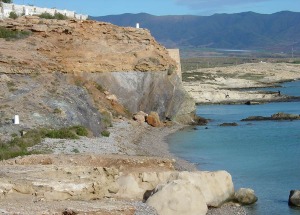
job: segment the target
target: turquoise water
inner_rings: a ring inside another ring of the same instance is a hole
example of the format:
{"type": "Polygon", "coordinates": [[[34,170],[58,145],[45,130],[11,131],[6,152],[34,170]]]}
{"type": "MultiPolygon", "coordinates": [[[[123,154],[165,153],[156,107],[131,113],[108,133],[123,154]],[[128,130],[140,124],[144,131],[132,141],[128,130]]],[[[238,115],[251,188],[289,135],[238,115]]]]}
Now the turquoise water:
{"type": "MultiPolygon", "coordinates": [[[[300,214],[300,210],[291,209],[288,205],[288,198],[290,189],[300,189],[300,121],[279,121],[241,122],[240,120],[249,116],[257,115],[268,116],[278,112],[283,112],[296,114],[300,114],[300,102],[282,102],[251,106],[243,105],[222,105],[198,106],[197,110],[197,114],[212,120],[207,126],[207,128],[199,126],[192,128],[185,129],[169,136],[168,140],[171,152],[191,162],[196,163],[200,170],[227,170],[232,176],[236,189],[243,187],[248,187],[254,189],[259,199],[257,203],[246,208],[249,214],[254,215],[291,215],[300,214]],[[236,127],[221,127],[218,125],[225,122],[236,122],[240,125],[236,127]]],[[[291,89],[295,95],[299,96],[300,92],[295,92],[291,89]]],[[[293,82],[298,86],[300,82],[293,82]]],[[[296,86],[295,90],[299,90],[296,86]]]]}

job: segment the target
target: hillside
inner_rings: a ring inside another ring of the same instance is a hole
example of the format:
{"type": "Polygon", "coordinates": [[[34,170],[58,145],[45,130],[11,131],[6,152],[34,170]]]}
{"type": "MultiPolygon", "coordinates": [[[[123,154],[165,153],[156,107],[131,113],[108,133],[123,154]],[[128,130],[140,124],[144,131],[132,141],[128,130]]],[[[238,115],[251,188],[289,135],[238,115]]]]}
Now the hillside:
{"type": "Polygon", "coordinates": [[[7,20],[0,23],[0,27],[31,32],[31,36],[23,40],[6,40],[6,42],[1,42],[1,48],[0,52],[1,56],[0,67],[4,65],[6,69],[27,71],[37,71],[41,69],[44,71],[80,72],[135,71],[165,71],[169,69],[170,64],[175,64],[170,57],[166,49],[158,44],[147,30],[131,28],[121,28],[107,23],[91,21],[61,20],[56,21],[26,16],[28,17],[21,17],[16,20],[7,20]]]}
{"type": "Polygon", "coordinates": [[[32,16],[25,16],[15,20],[9,19],[0,21],[0,97],[1,101],[0,110],[0,139],[13,133],[18,134],[23,130],[48,127],[57,128],[76,125],[84,125],[96,136],[110,124],[111,118],[120,116],[131,117],[133,113],[140,111],[148,113],[154,111],[158,113],[162,120],[169,119],[186,119],[185,114],[190,115],[194,110],[194,102],[184,90],[179,77],[176,72],[176,62],[170,57],[169,52],[152,37],[149,31],[141,29],[119,27],[111,24],[93,21],[67,20],[50,20],[32,16]],[[21,121],[20,126],[14,126],[11,119],[15,115],[20,115],[21,121]]]}
{"type": "Polygon", "coordinates": [[[300,48],[300,13],[284,11],[268,15],[248,12],[233,14],[217,14],[210,16],[193,16],[187,15],[173,16],[155,16],[143,13],[139,14],[127,14],[96,17],[89,17],[92,19],[108,22],[122,26],[133,26],[138,22],[142,28],[148,28],[155,38],[160,42],[167,47],[179,47],[183,48],[196,47],[216,48],[227,49],[261,49],[279,51],[291,50],[293,45],[295,50],[300,48]]]}

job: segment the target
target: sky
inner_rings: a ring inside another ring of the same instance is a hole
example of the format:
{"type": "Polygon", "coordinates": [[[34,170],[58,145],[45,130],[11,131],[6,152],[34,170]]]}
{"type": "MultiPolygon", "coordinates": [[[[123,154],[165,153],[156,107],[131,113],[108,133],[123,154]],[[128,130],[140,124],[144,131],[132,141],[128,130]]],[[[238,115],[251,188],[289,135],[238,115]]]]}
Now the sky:
{"type": "Polygon", "coordinates": [[[300,0],[14,0],[13,2],[17,4],[34,5],[40,7],[44,7],[70,10],[82,14],[86,14],[92,16],[97,16],[114,15],[126,13],[140,13],[145,12],[154,15],[201,15],[205,16],[220,13],[235,13],[251,11],[259,13],[268,14],[286,10],[296,12],[300,12],[300,0]]]}

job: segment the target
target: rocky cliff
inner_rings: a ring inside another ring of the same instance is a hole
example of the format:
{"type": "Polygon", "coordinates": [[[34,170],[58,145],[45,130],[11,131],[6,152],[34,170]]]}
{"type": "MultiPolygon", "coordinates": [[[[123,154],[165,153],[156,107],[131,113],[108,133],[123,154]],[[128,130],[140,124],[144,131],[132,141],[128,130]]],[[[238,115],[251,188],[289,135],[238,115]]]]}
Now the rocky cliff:
{"type": "Polygon", "coordinates": [[[2,121],[17,113],[30,122],[27,126],[51,125],[60,126],[71,124],[84,124],[96,133],[102,129],[98,122],[103,122],[103,113],[107,114],[128,116],[128,111],[132,113],[142,110],[146,112],[157,111],[162,120],[169,119],[187,123],[193,121],[194,107],[194,102],[181,86],[181,79],[178,75],[176,62],[171,58],[167,50],[155,41],[148,30],[142,29],[120,27],[107,23],[92,21],[66,20],[49,20],[31,16],[0,21],[0,30],[9,32],[8,35],[0,34],[0,61],[2,109],[1,113],[2,121]]]}

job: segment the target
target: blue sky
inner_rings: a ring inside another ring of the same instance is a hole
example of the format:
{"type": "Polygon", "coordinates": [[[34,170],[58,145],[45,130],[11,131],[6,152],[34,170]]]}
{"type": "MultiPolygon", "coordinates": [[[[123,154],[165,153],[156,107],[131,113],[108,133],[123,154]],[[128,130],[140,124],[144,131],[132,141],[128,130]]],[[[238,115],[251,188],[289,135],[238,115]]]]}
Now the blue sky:
{"type": "Polygon", "coordinates": [[[44,7],[73,10],[79,13],[95,16],[100,16],[116,14],[131,13],[137,13],[144,12],[156,15],[211,15],[217,13],[236,13],[250,11],[267,14],[285,10],[300,12],[300,0],[14,0],[14,3],[19,4],[29,4],[44,7]]]}

